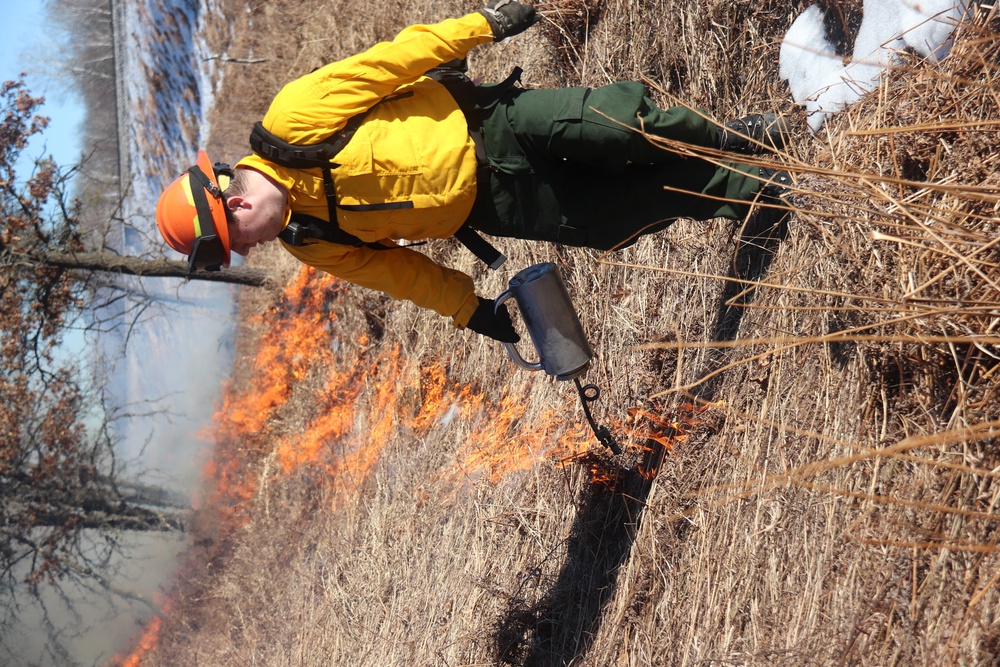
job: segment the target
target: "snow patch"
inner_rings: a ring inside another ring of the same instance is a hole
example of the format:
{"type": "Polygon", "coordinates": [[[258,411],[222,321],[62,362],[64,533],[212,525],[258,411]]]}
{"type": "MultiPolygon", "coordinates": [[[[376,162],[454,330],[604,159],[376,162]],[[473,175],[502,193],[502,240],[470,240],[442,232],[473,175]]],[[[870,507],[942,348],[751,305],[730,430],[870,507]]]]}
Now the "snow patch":
{"type": "Polygon", "coordinates": [[[783,39],[779,56],[779,76],[788,82],[794,100],[805,107],[810,114],[808,124],[812,131],[817,131],[829,115],[848,106],[878,86],[883,72],[898,61],[901,53],[909,48],[932,63],[945,57],[951,49],[954,28],[969,15],[970,0],[865,0],[863,7],[863,20],[856,39],[851,59],[846,64],[827,36],[824,21],[825,15],[818,5],[812,5],[797,17],[783,39]]]}

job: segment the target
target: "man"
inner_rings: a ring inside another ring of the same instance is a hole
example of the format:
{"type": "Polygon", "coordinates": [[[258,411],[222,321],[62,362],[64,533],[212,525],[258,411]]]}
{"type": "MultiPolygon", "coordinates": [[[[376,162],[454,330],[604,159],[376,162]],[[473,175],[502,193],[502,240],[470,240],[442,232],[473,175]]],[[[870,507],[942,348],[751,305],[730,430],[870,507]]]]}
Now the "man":
{"type": "Polygon", "coordinates": [[[477,296],[470,276],[439,265],[424,254],[395,244],[399,240],[457,237],[494,265],[497,253],[470,229],[494,235],[605,249],[627,245],[643,234],[667,227],[676,217],[742,219],[755,197],[789,181],[787,175],[740,164],[719,165],[656,147],[635,130],[693,145],[743,151],[784,142],[785,124],[771,115],[751,116],[723,127],[686,108],[658,109],[646,98],[641,84],[625,82],[594,89],[527,90],[507,84],[472,89],[447,83],[456,77],[424,75],[446,63],[463,60],[474,46],[520,33],[535,23],[535,8],[512,0],[491,0],[484,9],[460,18],[406,28],[395,39],[319,69],[284,86],[255,131],[258,152],[241,160],[233,170],[212,163],[202,150],[197,164],[172,183],[159,198],[156,216],[160,232],[173,248],[189,256],[191,270],[228,267],[231,252],[246,256],[255,246],[281,238],[285,248],[301,261],[356,284],[381,291],[450,317],[456,325],[505,342],[518,340],[505,309],[494,312],[494,301],[477,296]],[[294,163],[301,147],[331,141],[330,155],[318,162],[294,163]]]}

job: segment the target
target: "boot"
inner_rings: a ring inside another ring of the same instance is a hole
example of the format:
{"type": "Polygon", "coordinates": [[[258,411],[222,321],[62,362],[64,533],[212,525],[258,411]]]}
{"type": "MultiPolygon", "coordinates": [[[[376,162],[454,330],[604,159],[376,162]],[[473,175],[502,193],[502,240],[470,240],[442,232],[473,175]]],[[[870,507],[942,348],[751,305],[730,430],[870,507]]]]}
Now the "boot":
{"type": "Polygon", "coordinates": [[[721,150],[746,154],[781,149],[786,145],[791,129],[787,120],[773,113],[753,114],[731,121],[718,128],[718,143],[721,150]]]}
{"type": "Polygon", "coordinates": [[[759,193],[761,197],[772,199],[782,199],[790,193],[790,187],[795,184],[791,176],[787,171],[764,167],[759,167],[759,178],[763,183],[759,193]]]}

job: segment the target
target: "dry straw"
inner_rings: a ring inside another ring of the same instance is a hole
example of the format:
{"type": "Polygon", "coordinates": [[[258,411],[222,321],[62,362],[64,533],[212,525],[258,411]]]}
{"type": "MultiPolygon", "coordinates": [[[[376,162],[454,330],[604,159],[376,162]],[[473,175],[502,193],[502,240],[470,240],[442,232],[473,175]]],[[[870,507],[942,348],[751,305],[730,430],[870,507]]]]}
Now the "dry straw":
{"type": "MultiPolygon", "coordinates": [[[[684,428],[652,486],[633,476],[639,441],[620,462],[597,450],[585,457],[550,456],[553,444],[574,441],[583,417],[567,387],[510,368],[497,347],[409,306],[358,290],[332,291],[316,337],[337,352],[303,373],[262,429],[227,449],[256,489],[236,530],[216,531],[210,507],[199,518],[190,563],[148,664],[361,665],[995,665],[1000,653],[997,451],[1000,194],[995,9],[983,7],[972,24],[961,27],[952,57],[935,65],[906,54],[877,91],[780,154],[756,159],[795,174],[789,217],[764,208],[744,224],[679,222],[615,255],[511,241],[503,249],[516,267],[552,260],[562,268],[597,354],[589,379],[604,389],[598,410],[624,438],[643,426],[625,417],[633,406],[684,428]],[[358,374],[355,428],[325,449],[331,463],[374,430],[379,433],[380,460],[345,496],[317,464],[285,473],[268,447],[310,431],[331,404],[315,400],[342,359],[370,361],[391,348],[399,354],[358,374]],[[500,476],[472,460],[497,466],[520,457],[530,463],[500,476]],[[420,412],[432,397],[446,406],[431,419],[420,412]],[[593,470],[612,471],[611,484],[594,484],[593,470]],[[503,418],[495,406],[517,409],[503,418]]],[[[775,73],[778,44],[795,12],[789,2],[737,0],[649,3],[626,0],[547,3],[537,32],[476,52],[473,69],[494,79],[519,62],[532,86],[647,78],[658,103],[676,101],[726,117],[772,107],[797,115],[775,73]]],[[[387,37],[403,24],[469,9],[458,4],[377,2],[370,5],[271,2],[253,7],[253,25],[230,48],[274,59],[273,68],[227,70],[227,86],[276,90],[288,77],[387,37]]],[[[233,387],[251,388],[263,375],[247,376],[256,341],[282,316],[280,295],[259,293],[240,297],[257,326],[244,328],[233,387]]],[[[430,246],[435,259],[473,274],[483,294],[500,293],[504,278],[483,271],[458,249],[430,246]]],[[[248,128],[267,105],[229,93],[228,119],[248,128]]],[[[256,257],[292,281],[296,271],[277,251],[256,257]]],[[[835,3],[848,30],[862,3],[835,3]]]]}

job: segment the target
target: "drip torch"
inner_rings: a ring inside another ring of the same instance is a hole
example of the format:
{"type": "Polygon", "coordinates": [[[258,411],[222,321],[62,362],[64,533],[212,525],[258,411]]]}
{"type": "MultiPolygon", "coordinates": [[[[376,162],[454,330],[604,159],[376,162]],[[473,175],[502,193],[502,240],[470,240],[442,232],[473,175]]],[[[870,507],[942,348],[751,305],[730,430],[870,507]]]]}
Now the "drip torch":
{"type": "Polygon", "coordinates": [[[621,454],[621,449],[608,429],[595,423],[589,405],[600,397],[600,389],[594,384],[582,385],[580,378],[588,369],[593,353],[560,273],[554,263],[543,263],[528,267],[517,273],[509,282],[508,288],[495,299],[496,309],[513,297],[539,357],[538,361],[527,362],[512,343],[503,343],[508,354],[517,366],[530,371],[542,370],[559,381],[574,380],[587,419],[598,440],[616,454],[621,454]]]}

